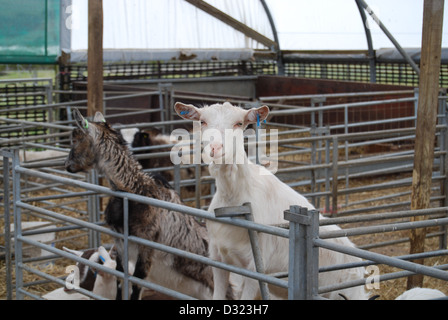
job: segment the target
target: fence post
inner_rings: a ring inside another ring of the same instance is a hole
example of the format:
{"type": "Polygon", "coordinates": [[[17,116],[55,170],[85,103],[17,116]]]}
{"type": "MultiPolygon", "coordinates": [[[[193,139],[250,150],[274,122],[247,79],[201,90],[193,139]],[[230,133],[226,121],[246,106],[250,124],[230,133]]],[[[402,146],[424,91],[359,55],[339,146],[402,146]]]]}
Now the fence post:
{"type": "Polygon", "coordinates": [[[19,150],[15,149],[12,163],[13,183],[13,201],[14,223],[14,245],[16,277],[16,300],[23,300],[23,295],[22,291],[23,283],[23,273],[21,265],[23,261],[22,250],[22,242],[20,238],[22,233],[21,226],[21,208],[17,206],[17,202],[20,201],[21,190],[20,187],[20,173],[16,172],[16,168],[19,164],[19,150]]]}
{"type": "MultiPolygon", "coordinates": [[[[339,138],[335,137],[334,136],[333,141],[332,168],[332,207],[331,214],[337,214],[338,208],[338,139],[339,138]]],[[[348,177],[348,172],[346,172],[346,177],[348,177]]]]}
{"type": "Polygon", "coordinates": [[[9,160],[12,156],[10,153],[4,150],[2,151],[3,163],[3,177],[4,195],[3,199],[4,205],[4,211],[5,231],[4,235],[5,243],[5,256],[6,278],[6,300],[12,300],[12,261],[11,234],[10,225],[11,221],[10,210],[10,175],[9,171],[10,169],[9,160]]]}
{"type": "MultiPolygon", "coordinates": [[[[444,0],[425,0],[423,7],[423,23],[422,34],[421,67],[419,89],[419,98],[418,103],[413,174],[412,181],[411,206],[411,210],[430,208],[430,202],[433,166],[434,160],[434,147],[437,119],[437,114],[441,49],[444,0]]],[[[424,248],[426,233],[426,228],[410,230],[410,254],[424,252],[424,248]]],[[[423,285],[423,275],[415,275],[408,278],[407,288],[420,287],[423,285]]],[[[411,217],[411,222],[425,220],[425,216],[411,217]]],[[[423,258],[414,262],[423,264],[423,258]]]]}
{"type": "Polygon", "coordinates": [[[288,299],[293,300],[311,300],[318,295],[318,265],[319,251],[318,247],[314,246],[313,239],[318,238],[319,228],[319,215],[317,211],[297,206],[291,206],[289,210],[284,211],[285,220],[290,221],[289,234],[289,250],[288,293],[288,299]]]}

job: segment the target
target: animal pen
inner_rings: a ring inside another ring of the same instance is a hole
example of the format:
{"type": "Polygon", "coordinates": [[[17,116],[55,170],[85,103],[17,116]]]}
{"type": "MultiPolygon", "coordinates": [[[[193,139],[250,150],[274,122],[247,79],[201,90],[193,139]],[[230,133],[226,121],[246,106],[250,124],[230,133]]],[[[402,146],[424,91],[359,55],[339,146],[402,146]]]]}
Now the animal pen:
{"type": "MultiPolygon", "coordinates": [[[[321,299],[325,293],[353,286],[366,286],[374,292],[390,298],[381,288],[415,273],[423,274],[445,287],[448,280],[447,237],[448,213],[447,142],[447,96],[445,92],[440,93],[430,209],[410,211],[410,202],[418,92],[407,87],[341,82],[331,82],[333,91],[329,93],[315,91],[330,81],[266,76],[243,76],[206,79],[137,80],[105,82],[105,117],[118,129],[137,127],[142,130],[157,130],[169,135],[174,128],[188,128],[189,123],[176,117],[172,109],[175,101],[201,105],[227,101],[242,107],[267,105],[272,109],[267,123],[260,125],[267,133],[257,135],[260,141],[266,140],[267,156],[274,144],[278,144],[278,177],[305,196],[328,218],[318,222],[317,215],[298,207],[284,208],[289,225],[264,226],[238,217],[219,217],[205,210],[216,188],[204,165],[180,165],[149,168],[148,172],[171,172],[173,186],[180,194],[186,205],[179,205],[137,195],[113,191],[101,185],[102,177],[93,170],[84,174],[73,174],[66,172],[63,165],[70,147],[70,133],[74,126],[70,110],[75,106],[82,111],[86,111],[85,84],[80,83],[70,91],[54,90],[47,80],[35,80],[43,89],[34,93],[26,92],[8,93],[8,97],[22,98],[36,96],[43,98],[28,107],[20,106],[1,109],[1,154],[3,162],[3,193],[1,223],[4,229],[1,239],[5,271],[2,275],[6,288],[1,288],[6,299],[41,299],[45,293],[66,285],[67,267],[80,262],[123,279],[124,293],[132,282],[147,288],[147,294],[155,291],[178,299],[191,298],[178,292],[116,270],[112,270],[62,250],[62,246],[80,250],[100,246],[110,247],[114,238],[123,239],[125,244],[133,242],[217,267],[287,289],[289,299],[321,299]],[[289,269],[280,274],[267,274],[240,268],[123,233],[116,233],[106,227],[102,217],[106,201],[110,196],[123,197],[124,223],[126,227],[129,200],[178,211],[195,217],[201,221],[209,219],[289,239],[289,269]],[[369,272],[365,279],[318,288],[317,274],[359,265],[338,265],[318,269],[315,252],[320,247],[363,258],[362,264],[369,272]],[[407,229],[427,228],[427,251],[413,255],[406,254],[408,240],[407,229]],[[21,155],[25,150],[58,151],[60,155],[33,160],[21,155]],[[325,239],[347,236],[357,245],[356,249],[331,244],[325,239]],[[339,224],[343,229],[339,232],[319,233],[317,225],[339,224]],[[42,121],[32,120],[19,116],[25,112],[42,114],[42,121]],[[419,257],[436,262],[422,266],[410,261],[419,257]],[[53,97],[72,95],[69,102],[57,102],[53,97]],[[411,216],[426,216],[422,222],[408,222],[411,216]],[[51,240],[37,240],[37,236],[52,234],[51,240]],[[271,129],[279,130],[275,141],[269,134],[271,129]],[[29,228],[26,222],[38,221],[43,223],[29,228]]],[[[162,159],[168,157],[173,144],[134,148],[137,159],[162,159]]],[[[91,298],[102,299],[84,288],[74,289],[91,298]]],[[[262,290],[263,298],[269,298],[269,292],[262,290]]],[[[231,212],[238,212],[241,208],[227,208],[231,212]]]]}

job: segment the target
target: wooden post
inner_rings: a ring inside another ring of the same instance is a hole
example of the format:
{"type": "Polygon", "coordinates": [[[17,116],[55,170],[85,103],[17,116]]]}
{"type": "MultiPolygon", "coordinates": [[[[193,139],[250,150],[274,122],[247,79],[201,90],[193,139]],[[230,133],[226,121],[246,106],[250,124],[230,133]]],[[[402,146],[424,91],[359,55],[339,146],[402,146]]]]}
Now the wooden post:
{"type": "MultiPolygon", "coordinates": [[[[439,76],[441,56],[441,46],[444,4],[444,0],[424,0],[422,39],[420,71],[419,96],[418,104],[416,136],[411,201],[411,210],[428,208],[430,204],[430,199],[432,175],[434,156],[435,133],[437,116],[439,84],[439,76]]],[[[410,254],[424,252],[424,246],[426,233],[426,229],[417,229],[410,232],[410,254]]],[[[423,283],[423,275],[416,275],[408,278],[407,286],[409,290],[414,287],[421,287],[423,283]]],[[[410,220],[415,221],[426,219],[426,217],[420,216],[410,220]]],[[[423,264],[423,259],[414,262],[423,264]]]]}
{"type": "Polygon", "coordinates": [[[88,92],[87,96],[88,102],[88,107],[87,116],[93,116],[98,111],[103,112],[103,34],[103,13],[102,0],[89,0],[88,3],[88,83],[87,88],[88,92]]]}

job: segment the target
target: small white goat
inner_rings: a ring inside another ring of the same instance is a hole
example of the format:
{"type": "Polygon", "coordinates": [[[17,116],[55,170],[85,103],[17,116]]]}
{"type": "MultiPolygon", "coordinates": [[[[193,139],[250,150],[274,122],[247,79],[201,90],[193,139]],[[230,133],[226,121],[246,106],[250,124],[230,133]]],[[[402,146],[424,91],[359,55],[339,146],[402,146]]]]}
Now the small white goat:
{"type": "MultiPolygon", "coordinates": [[[[224,138],[220,139],[216,133],[221,133],[221,137],[225,137],[225,130],[243,130],[250,124],[265,120],[269,112],[269,108],[265,106],[248,110],[233,106],[228,102],[200,108],[177,102],[174,109],[182,118],[201,122],[201,130],[203,137],[207,134],[206,130],[214,129],[214,138],[204,150],[210,155],[211,161],[209,168],[210,174],[216,179],[216,191],[209,208],[210,213],[220,207],[239,206],[247,202],[251,203],[255,222],[270,225],[274,225],[288,222],[283,219],[283,212],[293,205],[297,205],[311,209],[315,209],[304,197],[282,182],[264,167],[252,163],[248,160],[242,143],[233,147],[234,152],[229,153],[226,148],[224,138]],[[243,161],[235,162],[235,156],[243,156],[243,161]]],[[[210,255],[213,259],[253,270],[255,270],[250,243],[247,230],[240,228],[211,221],[207,221],[207,226],[210,238],[210,255]]],[[[266,273],[280,272],[288,270],[288,239],[260,233],[259,242],[266,273]]],[[[360,267],[352,269],[322,273],[319,277],[319,285],[323,286],[363,278],[366,270],[360,267]]],[[[321,249],[319,259],[321,266],[325,266],[353,262],[359,262],[361,259],[321,249]]],[[[218,268],[213,268],[213,273],[215,286],[213,299],[225,299],[225,293],[229,280],[229,272],[218,268]]],[[[241,299],[253,299],[259,297],[259,286],[256,280],[248,278],[243,278],[242,292],[241,299]]],[[[363,287],[356,287],[338,291],[325,296],[331,299],[340,299],[339,292],[351,299],[367,299],[368,297],[363,287]]],[[[276,298],[286,298],[286,291],[275,287],[270,287],[271,295],[276,298]]],[[[350,240],[344,237],[330,240],[346,246],[354,246],[350,240]]],[[[338,226],[322,226],[319,230],[339,230],[338,226]]]]}
{"type": "Polygon", "coordinates": [[[406,291],[395,299],[396,300],[428,300],[441,298],[445,297],[445,294],[444,294],[440,291],[436,289],[422,288],[417,287],[406,291]]]}
{"type": "MultiPolygon", "coordinates": [[[[116,277],[108,273],[99,270],[95,271],[90,267],[84,264],[76,263],[79,273],[72,273],[68,276],[66,281],[74,285],[76,284],[74,277],[79,277],[79,287],[91,291],[95,294],[115,301],[117,293],[117,281],[116,277]]],[[[64,247],[64,250],[78,256],[89,260],[90,261],[102,264],[106,267],[115,270],[117,265],[116,261],[111,258],[111,256],[104,247],[100,246],[97,250],[78,251],[69,249],[64,247]]],[[[90,298],[82,294],[75,291],[71,291],[66,288],[59,288],[43,296],[46,300],[89,300],[90,298]]]]}

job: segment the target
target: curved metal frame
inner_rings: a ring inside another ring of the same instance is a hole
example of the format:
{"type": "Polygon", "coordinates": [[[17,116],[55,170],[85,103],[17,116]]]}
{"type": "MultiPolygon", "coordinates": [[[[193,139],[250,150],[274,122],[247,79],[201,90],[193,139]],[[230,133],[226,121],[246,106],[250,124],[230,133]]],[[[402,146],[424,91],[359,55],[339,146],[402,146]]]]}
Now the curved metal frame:
{"type": "Polygon", "coordinates": [[[278,72],[280,75],[284,75],[285,73],[283,59],[281,51],[279,39],[277,30],[275,24],[275,23],[269,8],[265,0],[260,0],[261,3],[265,11],[272,29],[275,43],[276,42],[277,46],[275,50],[277,54],[277,60],[278,72]]]}
{"type": "Polygon", "coordinates": [[[355,0],[356,3],[362,20],[364,29],[365,31],[368,48],[368,54],[370,69],[370,82],[375,83],[376,83],[376,70],[375,53],[373,47],[372,36],[370,30],[366,24],[367,17],[365,13],[364,9],[358,0],[355,0]]]}

